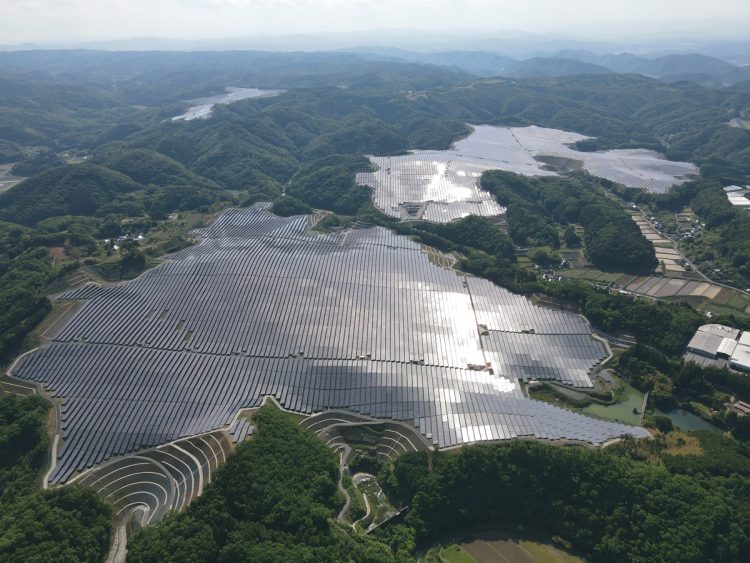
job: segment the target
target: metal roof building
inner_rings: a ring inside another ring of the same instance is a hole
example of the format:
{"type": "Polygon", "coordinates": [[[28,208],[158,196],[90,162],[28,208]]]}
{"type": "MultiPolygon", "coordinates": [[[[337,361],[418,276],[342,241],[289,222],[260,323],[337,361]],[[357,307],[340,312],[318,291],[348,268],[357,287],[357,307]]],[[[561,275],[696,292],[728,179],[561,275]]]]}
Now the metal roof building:
{"type": "Polygon", "coordinates": [[[730,359],[729,363],[730,367],[741,371],[750,372],[750,346],[738,344],[730,359]]]}
{"type": "Polygon", "coordinates": [[[734,346],[739,335],[740,331],[736,329],[722,325],[714,324],[708,324],[700,327],[689,343],[687,347],[690,352],[715,359],[720,354],[730,357],[734,350],[734,346]]]}
{"type": "Polygon", "coordinates": [[[717,354],[724,357],[728,358],[733,355],[738,344],[737,341],[729,338],[724,338],[721,343],[718,349],[717,354]]]}

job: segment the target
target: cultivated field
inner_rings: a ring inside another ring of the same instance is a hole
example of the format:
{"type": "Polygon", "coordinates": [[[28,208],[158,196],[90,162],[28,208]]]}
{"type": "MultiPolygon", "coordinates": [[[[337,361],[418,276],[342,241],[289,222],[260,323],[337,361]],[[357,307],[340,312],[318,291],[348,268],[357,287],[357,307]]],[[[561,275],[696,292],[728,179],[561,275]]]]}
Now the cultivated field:
{"type": "Polygon", "coordinates": [[[565,552],[549,544],[525,539],[510,538],[502,534],[489,534],[440,548],[432,548],[425,559],[426,563],[582,563],[581,559],[565,552]]]}

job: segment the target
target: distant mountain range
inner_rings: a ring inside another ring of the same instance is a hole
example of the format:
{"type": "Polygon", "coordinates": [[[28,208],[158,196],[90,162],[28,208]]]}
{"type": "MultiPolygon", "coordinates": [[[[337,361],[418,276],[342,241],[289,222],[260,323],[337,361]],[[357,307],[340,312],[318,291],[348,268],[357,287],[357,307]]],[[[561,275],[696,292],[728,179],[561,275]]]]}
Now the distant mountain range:
{"type": "Polygon", "coordinates": [[[215,40],[182,40],[158,38],[139,38],[61,46],[20,45],[0,47],[0,55],[7,57],[6,51],[25,52],[19,56],[26,61],[34,58],[33,53],[46,49],[61,49],[59,53],[74,51],[93,54],[94,59],[103,51],[129,52],[132,60],[139,61],[138,53],[159,51],[164,59],[180,58],[180,54],[234,51],[236,55],[249,51],[271,53],[287,52],[310,57],[343,56],[361,60],[426,64],[452,68],[479,77],[500,77],[523,78],[607,74],[639,74],[669,82],[688,81],[712,88],[720,88],[750,82],[750,41],[715,43],[685,41],[641,44],[593,41],[558,35],[538,35],[516,32],[506,32],[489,35],[442,34],[369,32],[359,35],[345,34],[268,36],[215,40]]]}
{"type": "Polygon", "coordinates": [[[510,57],[485,51],[449,51],[425,53],[380,47],[358,47],[346,50],[368,58],[395,61],[406,61],[457,68],[481,77],[497,76],[519,78],[566,76],[614,73],[625,74],[638,74],[670,82],[685,80],[712,87],[725,87],[750,80],[750,66],[738,66],[718,58],[700,54],[673,54],[651,58],[628,53],[603,55],[583,50],[564,50],[549,56],[538,56],[520,60],[510,57]]]}

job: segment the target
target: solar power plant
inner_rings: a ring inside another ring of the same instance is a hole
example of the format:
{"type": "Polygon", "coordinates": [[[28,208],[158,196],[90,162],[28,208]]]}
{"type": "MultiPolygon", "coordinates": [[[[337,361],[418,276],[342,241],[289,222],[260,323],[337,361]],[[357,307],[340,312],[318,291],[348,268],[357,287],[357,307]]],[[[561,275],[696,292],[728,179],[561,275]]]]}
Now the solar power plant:
{"type": "Polygon", "coordinates": [[[417,243],[382,228],[352,229],[332,236],[309,233],[309,217],[274,217],[262,203],[248,209],[230,210],[202,232],[202,243],[172,255],[167,262],[129,282],[105,288],[91,283],[61,297],[86,302],[46,347],[21,359],[13,370],[16,377],[42,384],[48,393],[61,399],[62,441],[50,483],[65,482],[72,474],[117,456],[228,426],[239,409],[258,407],[265,396],[272,396],[287,409],[307,415],[332,409],[410,423],[435,447],[449,447],[482,440],[508,439],[519,436],[579,440],[596,444],[623,434],[645,436],[645,430],[587,417],[524,397],[518,380],[548,378],[578,386],[592,386],[588,374],[606,354],[604,346],[591,338],[589,325],[581,316],[540,307],[485,280],[465,276],[432,263],[417,243]]]}
{"type": "Polygon", "coordinates": [[[374,204],[388,215],[404,220],[419,219],[435,222],[449,222],[468,215],[497,216],[506,210],[478,185],[481,174],[488,170],[497,169],[530,176],[545,176],[556,175],[537,159],[552,157],[576,161],[591,174],[623,185],[661,194],[674,185],[684,182],[688,176],[698,174],[698,169],[692,164],[665,160],[657,152],[640,149],[622,149],[599,152],[580,152],[569,146],[588,137],[575,133],[533,126],[520,128],[514,127],[474,126],[473,134],[455,143],[454,147],[446,151],[419,151],[401,156],[370,158],[377,168],[375,172],[359,174],[356,181],[373,189],[374,204]]]}
{"type": "MultiPolygon", "coordinates": [[[[506,128],[510,134],[496,132],[496,127],[483,126],[477,128],[481,135],[481,145],[487,147],[493,144],[486,137],[497,138],[496,148],[505,154],[519,154],[519,148],[528,153],[532,159],[547,157],[555,157],[578,161],[586,171],[593,175],[630,187],[637,188],[656,193],[666,192],[670,187],[683,183],[690,177],[699,173],[698,167],[690,163],[665,160],[658,152],[644,149],[619,149],[595,152],[582,152],[570,147],[574,143],[589,138],[579,134],[553,129],[533,126],[520,128],[506,128]],[[507,140],[513,138],[513,143],[508,146],[507,140]]],[[[541,167],[543,163],[537,162],[537,166],[541,167]]],[[[466,141],[471,142],[472,135],[466,141]]]]}
{"type": "Polygon", "coordinates": [[[193,104],[183,114],[171,118],[172,122],[181,121],[190,121],[198,119],[207,119],[211,117],[214,106],[217,105],[230,104],[234,102],[246,99],[262,97],[272,97],[283,92],[280,90],[263,90],[255,88],[243,88],[227,87],[225,93],[209,97],[192,100],[188,101],[193,104]]]}
{"type": "Polygon", "coordinates": [[[505,209],[496,202],[491,194],[479,188],[478,183],[481,174],[489,168],[457,155],[447,159],[442,152],[421,152],[397,157],[370,157],[379,170],[373,173],[360,173],[357,178],[358,183],[375,188],[373,196],[375,205],[390,216],[402,219],[421,219],[437,222],[447,222],[469,215],[492,216],[504,214],[505,209]]]}

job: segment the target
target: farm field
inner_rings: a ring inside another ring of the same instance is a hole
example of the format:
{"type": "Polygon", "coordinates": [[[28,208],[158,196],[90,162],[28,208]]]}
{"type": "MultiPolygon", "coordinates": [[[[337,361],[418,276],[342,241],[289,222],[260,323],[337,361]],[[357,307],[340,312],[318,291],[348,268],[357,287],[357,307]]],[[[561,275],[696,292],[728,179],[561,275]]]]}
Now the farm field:
{"type": "Polygon", "coordinates": [[[551,545],[526,539],[519,539],[507,537],[501,534],[485,534],[473,539],[450,545],[446,547],[431,549],[424,560],[429,563],[576,563],[580,563],[584,560],[567,553],[551,545]]]}

